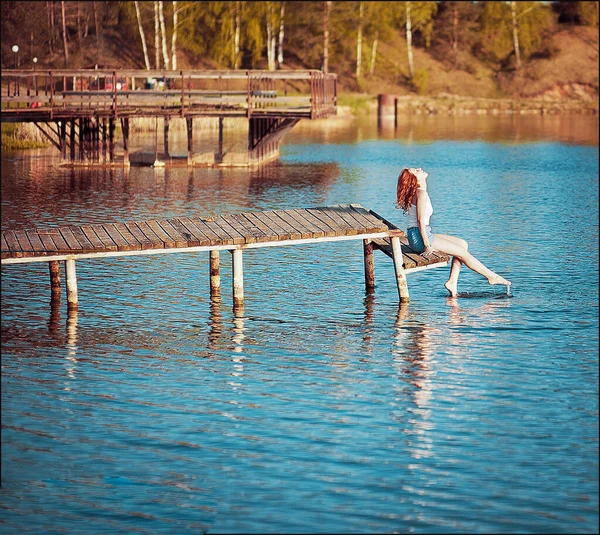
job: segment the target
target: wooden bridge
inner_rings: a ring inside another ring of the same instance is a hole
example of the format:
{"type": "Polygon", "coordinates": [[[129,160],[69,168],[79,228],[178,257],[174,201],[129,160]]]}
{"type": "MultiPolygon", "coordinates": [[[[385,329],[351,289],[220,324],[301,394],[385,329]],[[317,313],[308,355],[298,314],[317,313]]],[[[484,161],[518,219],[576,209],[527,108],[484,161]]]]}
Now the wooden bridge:
{"type": "MultiPolygon", "coordinates": [[[[77,70],[5,70],[0,73],[2,103],[0,117],[1,122],[32,122],[60,152],[63,160],[70,163],[111,165],[117,163],[114,147],[116,122],[120,121],[123,138],[123,157],[118,163],[126,166],[130,164],[129,144],[130,118],[162,118],[164,143],[167,163],[171,160],[168,148],[169,119],[184,118],[187,124],[188,148],[187,165],[194,165],[192,132],[194,117],[219,117],[219,135],[222,142],[222,120],[227,117],[243,117],[248,119],[248,152],[246,160],[241,159],[238,163],[250,165],[259,164],[277,157],[281,138],[302,118],[311,119],[324,118],[336,113],[337,100],[336,75],[314,70],[298,71],[220,71],[180,70],[176,71],[83,69],[77,70]]],[[[210,165],[222,163],[218,157],[210,165]]]]}
{"type": "Polygon", "coordinates": [[[405,273],[448,265],[448,255],[437,254],[428,260],[411,249],[403,232],[379,215],[356,204],[300,209],[275,210],[221,215],[211,218],[192,216],[170,219],[70,226],[48,229],[6,230],[1,233],[1,265],[8,265],[35,262],[49,262],[52,296],[53,301],[60,299],[60,262],[64,260],[65,266],[68,308],[78,307],[75,260],[147,254],[158,254],[192,252],[210,252],[210,292],[212,297],[220,293],[220,251],[227,250],[232,253],[233,293],[234,307],[242,306],[244,300],[242,254],[244,250],[265,247],[312,244],[348,240],[359,240],[363,241],[365,282],[367,291],[372,291],[375,286],[373,251],[378,249],[393,259],[400,302],[410,301],[405,273]]]}

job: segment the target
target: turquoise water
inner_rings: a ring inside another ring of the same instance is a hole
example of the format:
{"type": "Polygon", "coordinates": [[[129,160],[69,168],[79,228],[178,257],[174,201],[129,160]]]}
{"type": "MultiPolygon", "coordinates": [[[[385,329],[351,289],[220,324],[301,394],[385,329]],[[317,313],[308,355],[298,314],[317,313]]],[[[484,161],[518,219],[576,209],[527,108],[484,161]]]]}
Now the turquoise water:
{"type": "MultiPolygon", "coordinates": [[[[361,242],[260,249],[244,253],[245,309],[235,314],[231,307],[231,255],[221,253],[223,300],[211,302],[208,295],[208,253],[78,261],[79,312],[67,315],[65,297],[60,308],[52,308],[46,264],[2,266],[2,456],[0,501],[2,533],[400,532],[433,533],[595,533],[598,519],[598,144],[535,134],[515,140],[509,127],[504,134],[413,138],[345,125],[326,131],[300,125],[286,139],[279,164],[257,171],[132,168],[127,176],[120,171],[58,169],[52,151],[2,154],[2,229],[348,203],[359,203],[403,225],[404,217],[393,207],[396,178],[403,165],[428,169],[433,231],[465,237],[474,255],[513,283],[512,298],[463,267],[457,300],[445,296],[446,267],[408,275],[411,303],[399,308],[391,261],[382,255],[375,256],[377,289],[365,295],[361,242]]],[[[597,118],[573,118],[586,124],[597,129],[597,118]]]]}

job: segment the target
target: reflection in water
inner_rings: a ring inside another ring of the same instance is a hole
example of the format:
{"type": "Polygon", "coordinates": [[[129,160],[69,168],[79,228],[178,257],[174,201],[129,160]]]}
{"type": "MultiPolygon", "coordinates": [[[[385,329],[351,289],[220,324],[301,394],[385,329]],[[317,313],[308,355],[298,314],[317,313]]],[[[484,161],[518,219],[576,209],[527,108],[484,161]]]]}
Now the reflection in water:
{"type": "Polygon", "coordinates": [[[209,325],[210,327],[208,339],[210,349],[213,350],[217,348],[219,339],[221,338],[222,330],[222,316],[220,308],[221,308],[221,295],[212,295],[210,303],[210,314],[209,325]]]}
{"type": "Polygon", "coordinates": [[[61,320],[60,310],[61,304],[60,299],[53,298],[50,302],[50,313],[48,323],[48,331],[52,334],[56,334],[60,326],[60,318],[61,320]]]}
{"type": "Polygon", "coordinates": [[[375,291],[371,290],[366,292],[366,295],[363,301],[365,306],[364,317],[364,324],[362,340],[363,342],[363,353],[373,354],[373,343],[374,329],[373,325],[374,319],[374,312],[376,296],[375,291]]]}
{"type": "MultiPolygon", "coordinates": [[[[76,363],[78,362],[77,353],[78,346],[77,345],[78,337],[77,332],[78,316],[78,312],[76,308],[69,308],[68,312],[66,328],[67,336],[66,343],[67,351],[65,368],[69,378],[75,379],[76,363]]],[[[70,390],[67,386],[65,389],[70,390]]]]}
{"type": "Polygon", "coordinates": [[[243,343],[246,337],[244,334],[245,329],[244,306],[243,304],[234,306],[233,328],[233,332],[232,341],[234,344],[233,351],[237,353],[243,352],[243,343]]]}

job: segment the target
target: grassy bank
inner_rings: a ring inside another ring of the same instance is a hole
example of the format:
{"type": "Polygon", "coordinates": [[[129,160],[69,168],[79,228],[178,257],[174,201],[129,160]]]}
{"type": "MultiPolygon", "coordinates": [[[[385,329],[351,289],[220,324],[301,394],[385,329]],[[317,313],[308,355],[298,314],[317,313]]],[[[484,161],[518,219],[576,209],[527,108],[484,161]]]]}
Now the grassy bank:
{"type": "Polygon", "coordinates": [[[43,140],[42,136],[35,126],[29,123],[15,123],[11,124],[1,124],[1,150],[20,150],[42,148],[48,147],[50,144],[43,140]]]}

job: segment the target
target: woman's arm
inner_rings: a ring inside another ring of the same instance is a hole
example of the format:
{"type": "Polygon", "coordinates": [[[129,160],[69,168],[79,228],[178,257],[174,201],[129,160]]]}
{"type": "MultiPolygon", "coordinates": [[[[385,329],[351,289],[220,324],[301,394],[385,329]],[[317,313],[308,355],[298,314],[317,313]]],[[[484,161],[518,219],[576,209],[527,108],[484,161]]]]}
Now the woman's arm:
{"type": "Polygon", "coordinates": [[[431,256],[432,250],[428,240],[425,221],[424,220],[424,215],[426,210],[427,202],[427,195],[426,191],[418,190],[417,193],[417,202],[416,206],[418,227],[421,235],[425,250],[422,254],[422,256],[427,257],[431,256]]]}

